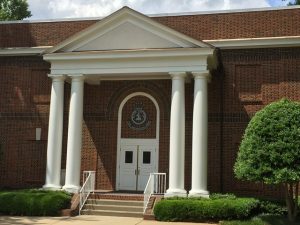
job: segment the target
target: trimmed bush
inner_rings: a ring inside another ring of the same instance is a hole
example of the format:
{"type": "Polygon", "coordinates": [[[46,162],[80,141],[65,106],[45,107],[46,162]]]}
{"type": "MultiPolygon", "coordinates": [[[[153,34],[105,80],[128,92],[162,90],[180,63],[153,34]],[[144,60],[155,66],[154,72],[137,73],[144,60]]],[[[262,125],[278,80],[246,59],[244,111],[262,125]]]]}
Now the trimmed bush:
{"type": "Polygon", "coordinates": [[[260,200],[259,205],[259,214],[268,214],[280,216],[288,214],[287,213],[287,209],[285,205],[282,204],[284,203],[274,201],[264,200],[260,200]]]}
{"type": "Polygon", "coordinates": [[[209,198],[214,200],[215,199],[225,199],[223,198],[230,199],[235,199],[237,198],[234,194],[230,193],[224,194],[216,193],[212,193],[209,197],[209,198]]]}
{"type": "Polygon", "coordinates": [[[22,190],[18,191],[0,191],[0,213],[3,214],[10,215],[33,216],[55,216],[59,215],[60,210],[69,207],[71,198],[71,195],[61,191],[54,191],[32,190],[22,190]]]}
{"type": "Polygon", "coordinates": [[[259,205],[259,201],[253,198],[224,198],[206,199],[202,198],[192,199],[194,198],[186,199],[176,199],[165,199],[161,201],[156,204],[154,210],[154,214],[157,220],[166,221],[195,221],[199,222],[204,221],[215,221],[229,219],[242,219],[249,218],[258,207],[259,205]]]}
{"type": "Polygon", "coordinates": [[[257,216],[249,220],[240,220],[228,221],[224,221],[220,222],[220,225],[299,225],[300,223],[300,218],[298,218],[295,222],[291,222],[287,220],[287,218],[283,216],[269,215],[259,215],[261,216],[257,216]]]}

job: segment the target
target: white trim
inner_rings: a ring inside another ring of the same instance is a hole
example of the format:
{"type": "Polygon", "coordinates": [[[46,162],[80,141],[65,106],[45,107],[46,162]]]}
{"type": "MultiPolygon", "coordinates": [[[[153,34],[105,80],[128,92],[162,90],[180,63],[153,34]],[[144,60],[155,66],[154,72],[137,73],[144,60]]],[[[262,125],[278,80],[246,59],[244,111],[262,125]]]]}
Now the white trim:
{"type": "MultiPolygon", "coordinates": [[[[73,58],[76,59],[80,59],[81,57],[88,58],[94,58],[98,57],[103,58],[107,57],[109,58],[144,57],[146,56],[151,57],[155,57],[155,53],[159,52],[163,55],[167,55],[172,53],[177,56],[185,54],[193,55],[194,54],[211,54],[211,49],[207,48],[203,48],[199,49],[195,48],[185,48],[181,49],[157,49],[125,50],[103,51],[77,52],[56,53],[52,54],[45,54],[44,57],[45,60],[61,60],[73,58]]],[[[235,49],[258,48],[285,47],[296,47],[300,46],[300,36],[283,36],[279,37],[248,38],[228,39],[202,40],[206,42],[215,47],[223,49],[235,49]]],[[[35,47],[22,47],[0,48],[0,56],[22,56],[39,55],[43,54],[45,50],[52,48],[52,46],[39,46],[35,47]]]]}
{"type": "Polygon", "coordinates": [[[215,10],[199,11],[189,12],[169,13],[150,14],[147,16],[152,17],[157,17],[176,16],[181,16],[200,15],[220,14],[240,13],[254,12],[271,11],[285,10],[296,9],[300,9],[300,6],[284,6],[280,7],[271,7],[251,8],[246,8],[223,10],[215,10]]]}
{"type": "Polygon", "coordinates": [[[142,146],[142,144],[147,145],[153,144],[153,140],[156,140],[156,138],[154,139],[155,138],[150,139],[152,138],[120,138],[120,146],[124,144],[133,145],[137,144],[141,144],[142,146]]]}
{"type": "Polygon", "coordinates": [[[194,71],[201,71],[207,69],[207,56],[213,54],[214,49],[208,48],[177,48],[173,49],[142,50],[106,51],[75,52],[65,53],[44,54],[44,60],[51,62],[51,74],[84,74],[101,80],[103,76],[107,78],[111,75],[113,79],[129,79],[138,75],[143,80],[145,75],[149,79],[149,75],[158,78],[165,75],[170,72],[185,71],[189,72],[194,71]]]}
{"type": "MultiPolygon", "coordinates": [[[[134,92],[125,97],[122,101],[119,107],[118,112],[118,116],[117,145],[117,153],[116,174],[116,190],[119,190],[119,177],[120,151],[122,139],[121,136],[122,113],[123,108],[127,101],[134,97],[139,96],[143,96],[148,98],[152,101],[156,108],[156,139],[156,150],[157,148],[156,155],[157,153],[155,169],[158,170],[153,172],[158,172],[159,158],[159,135],[160,115],[160,111],[159,106],[155,98],[149,94],[144,92],[134,92]]],[[[124,139],[126,142],[130,142],[140,140],[146,142],[151,139],[124,139]]]]}
{"type": "Polygon", "coordinates": [[[272,37],[254,38],[234,39],[230,39],[208,40],[202,40],[216,47],[223,49],[236,49],[257,48],[261,48],[282,47],[296,47],[300,46],[300,36],[287,36],[283,37],[272,37]]]}
{"type": "MultiPolygon", "coordinates": [[[[270,7],[252,8],[238,9],[220,10],[202,11],[180,12],[168,13],[148,14],[144,14],[150,17],[182,16],[197,15],[221,14],[238,13],[256,12],[265,11],[273,11],[282,10],[299,9],[300,7],[300,6],[284,6],[280,7],[270,7]]],[[[96,20],[100,20],[104,18],[105,16],[103,17],[90,17],[72,18],[68,18],[46,19],[34,19],[30,20],[26,19],[25,20],[7,21],[1,21],[0,24],[18,24],[47,23],[64,22],[83,21],[96,20]]]]}
{"type": "Polygon", "coordinates": [[[67,60],[100,59],[117,59],[136,58],[140,58],[149,57],[153,58],[158,57],[163,57],[186,56],[205,56],[213,54],[214,49],[210,48],[170,48],[166,49],[143,49],[123,50],[101,51],[93,51],[75,52],[53,53],[44,55],[44,60],[49,61],[67,60]]]}
{"type": "Polygon", "coordinates": [[[0,48],[0,56],[25,56],[36,55],[40,55],[47,49],[51,48],[53,46],[38,46],[36,47],[18,47],[4,48],[0,48]]]}

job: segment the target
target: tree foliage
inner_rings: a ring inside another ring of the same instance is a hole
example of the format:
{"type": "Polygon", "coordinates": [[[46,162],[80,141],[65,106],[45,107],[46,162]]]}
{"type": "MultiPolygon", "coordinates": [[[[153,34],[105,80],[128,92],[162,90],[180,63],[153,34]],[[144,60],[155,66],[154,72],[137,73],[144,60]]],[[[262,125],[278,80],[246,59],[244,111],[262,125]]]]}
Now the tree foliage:
{"type": "MultiPolygon", "coordinates": [[[[295,5],[300,5],[300,0],[292,0],[294,1],[289,1],[288,5],[290,6],[295,5]]],[[[287,0],[282,0],[285,1],[287,0]]]]}
{"type": "Polygon", "coordinates": [[[267,184],[281,184],[285,187],[287,204],[289,212],[289,217],[292,221],[297,215],[298,211],[297,207],[299,182],[300,180],[300,103],[290,101],[286,99],[284,99],[267,106],[256,114],[251,120],[247,127],[239,149],[237,160],[234,167],[234,171],[237,178],[245,180],[263,182],[267,184]]]}
{"type": "Polygon", "coordinates": [[[28,5],[27,0],[0,0],[0,20],[23,20],[21,19],[27,18],[31,16],[31,12],[28,9],[28,5]]]}

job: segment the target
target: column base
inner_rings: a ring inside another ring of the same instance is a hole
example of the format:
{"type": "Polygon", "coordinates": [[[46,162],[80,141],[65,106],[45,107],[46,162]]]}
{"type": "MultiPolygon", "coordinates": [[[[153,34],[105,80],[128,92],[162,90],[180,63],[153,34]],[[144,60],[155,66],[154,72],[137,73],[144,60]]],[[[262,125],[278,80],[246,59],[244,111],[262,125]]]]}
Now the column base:
{"type": "Polygon", "coordinates": [[[191,190],[189,193],[188,197],[198,197],[209,198],[209,192],[204,190],[191,190]]]}
{"type": "Polygon", "coordinates": [[[62,187],[59,185],[49,184],[45,184],[42,188],[46,190],[51,190],[56,191],[57,190],[61,190],[62,187]]]}
{"type": "Polygon", "coordinates": [[[168,189],[164,195],[165,198],[176,197],[187,197],[187,191],[186,191],[183,189],[168,189]]]}
{"type": "Polygon", "coordinates": [[[63,185],[63,190],[67,191],[65,192],[74,193],[79,193],[80,189],[80,186],[70,185],[65,185],[64,187],[63,185]]]}

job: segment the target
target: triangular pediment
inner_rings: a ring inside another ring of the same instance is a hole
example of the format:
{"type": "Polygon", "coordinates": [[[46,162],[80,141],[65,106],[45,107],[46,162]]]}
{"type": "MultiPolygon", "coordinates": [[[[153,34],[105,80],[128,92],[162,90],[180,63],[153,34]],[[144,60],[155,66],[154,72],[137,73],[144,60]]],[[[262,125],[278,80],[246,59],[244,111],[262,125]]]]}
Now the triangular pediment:
{"type": "Polygon", "coordinates": [[[62,52],[102,51],[107,50],[126,50],[149,49],[180,48],[193,48],[210,47],[208,44],[194,39],[157,22],[150,18],[127,7],[125,7],[98,22],[84,30],[74,35],[57,45],[47,51],[47,53],[62,52]]]}
{"type": "Polygon", "coordinates": [[[113,29],[106,33],[89,42],[74,50],[77,51],[100,50],[109,50],[132,49],[158,48],[171,48],[182,47],[177,43],[173,42],[138,25],[133,23],[132,21],[125,21],[113,29]]]}

